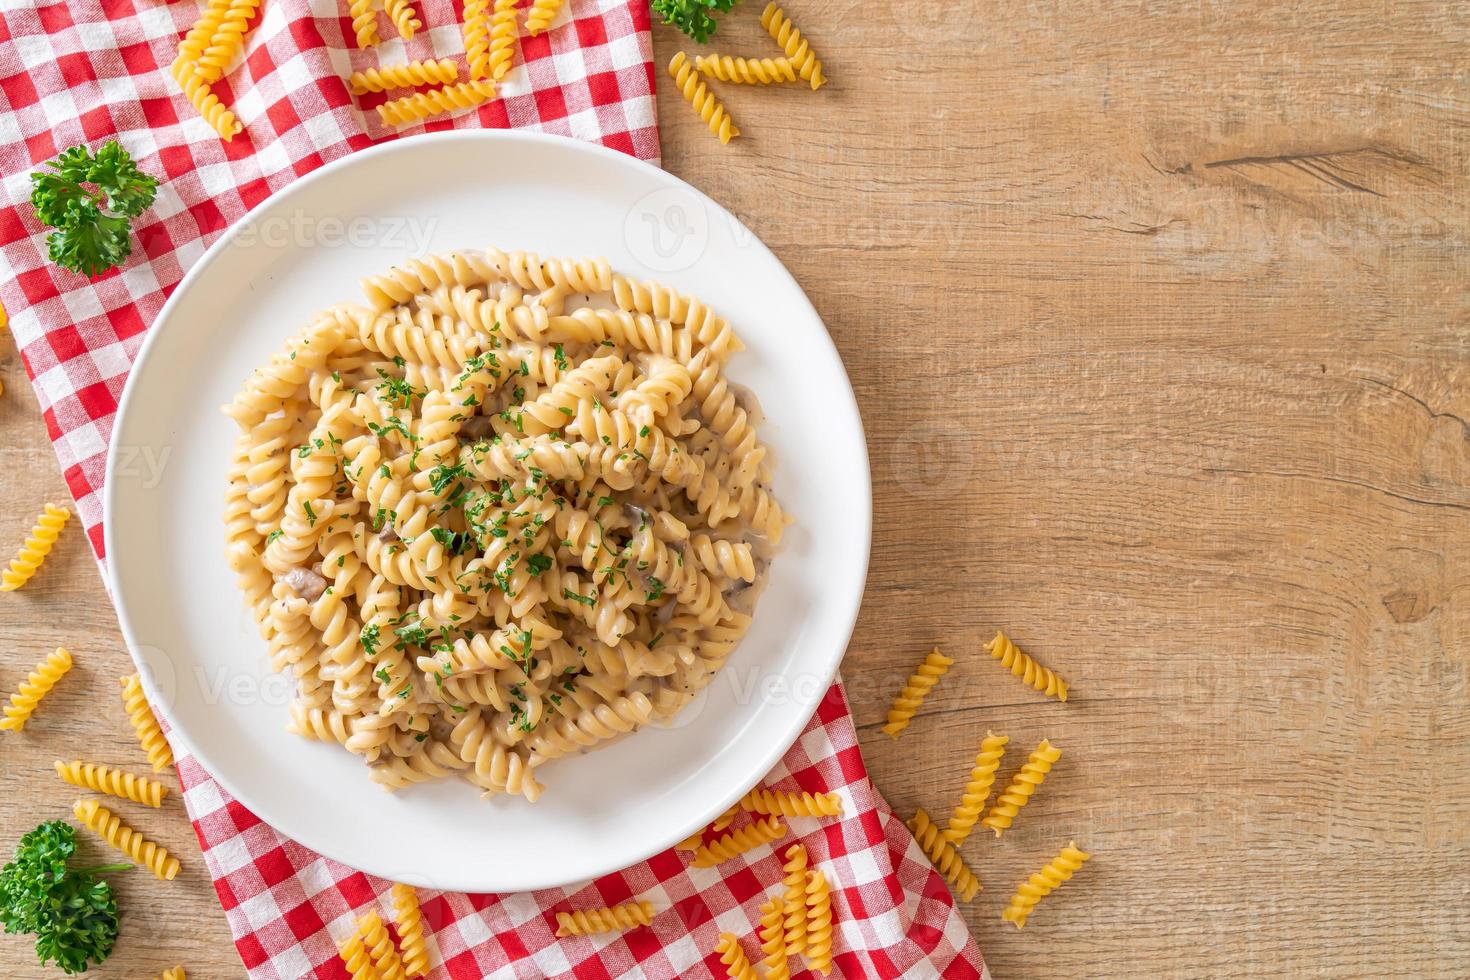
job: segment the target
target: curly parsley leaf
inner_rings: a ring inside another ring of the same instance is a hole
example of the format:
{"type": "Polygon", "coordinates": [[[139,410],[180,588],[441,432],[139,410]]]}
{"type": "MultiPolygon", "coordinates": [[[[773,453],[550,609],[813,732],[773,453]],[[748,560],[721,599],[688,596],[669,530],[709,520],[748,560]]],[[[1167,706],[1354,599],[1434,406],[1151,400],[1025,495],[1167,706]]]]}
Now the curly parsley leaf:
{"type": "Polygon", "coordinates": [[[141,171],[119,143],[113,140],[103,145],[93,157],[84,146],[71,147],[46,164],[52,170],[33,173],[31,203],[40,222],[56,230],[46,237],[51,260],[66,268],[92,277],[122,263],[131,254],[130,222],[150,206],[156,196],[157,178],[141,171]]]}
{"type": "Polygon", "coordinates": [[[716,23],[712,12],[725,13],[732,9],[737,0],[652,0],[651,5],[652,10],[662,16],[664,22],[675,27],[698,42],[703,44],[716,30],[716,23]]]}
{"type": "Polygon", "coordinates": [[[112,950],[118,931],[118,910],[109,884],[95,876],[100,873],[128,869],[131,865],[121,864],[81,870],[68,869],[67,862],[75,850],[74,830],[63,821],[49,821],[22,837],[13,861],[0,870],[0,921],[8,933],[35,933],[37,955],[43,966],[53,959],[68,975],[84,972],[90,964],[104,961],[112,950]]]}

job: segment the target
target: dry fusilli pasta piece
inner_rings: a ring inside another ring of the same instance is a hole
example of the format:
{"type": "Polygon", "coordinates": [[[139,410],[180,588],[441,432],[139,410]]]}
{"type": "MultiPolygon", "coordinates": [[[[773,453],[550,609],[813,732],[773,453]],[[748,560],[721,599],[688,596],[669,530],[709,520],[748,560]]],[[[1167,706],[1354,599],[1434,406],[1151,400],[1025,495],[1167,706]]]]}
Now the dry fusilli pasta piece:
{"type": "Polygon", "coordinates": [[[192,73],[198,61],[212,41],[229,11],[233,0],[208,0],[204,10],[196,22],[180,42],[178,50],[179,61],[185,66],[185,71],[192,73]]]}
{"type": "Polygon", "coordinates": [[[755,823],[718,838],[701,847],[691,865],[701,868],[712,867],[739,854],[776,840],[785,834],[786,828],[777,817],[771,816],[768,820],[755,823]]]}
{"type": "Polygon", "coordinates": [[[429,970],[429,957],[422,915],[416,893],[411,886],[401,883],[395,883],[390,893],[395,912],[395,922],[401,943],[404,969],[408,977],[426,977],[429,970]]]}
{"type": "Polygon", "coordinates": [[[205,122],[223,139],[227,142],[243,130],[243,126],[231,110],[222,104],[212,92],[209,84],[191,70],[188,64],[177,60],[171,69],[175,79],[179,81],[185,95],[205,122]]]}
{"type": "Polygon", "coordinates": [[[1032,874],[1028,880],[1018,885],[1006,908],[1001,913],[1002,920],[1013,922],[1018,929],[1023,928],[1030,913],[1038,902],[1070,878],[1091,855],[1076,848],[1075,842],[1070,842],[1060,853],[1038,872],[1032,874]]]}
{"type": "Polygon", "coordinates": [[[6,569],[0,572],[0,592],[15,591],[27,583],[36,573],[51,551],[62,529],[70,517],[70,510],[48,502],[18,553],[6,569]]]}
{"type": "Polygon", "coordinates": [[[385,10],[402,38],[406,40],[411,40],[415,34],[422,26],[411,0],[384,0],[385,10]]]}
{"type": "Polygon", "coordinates": [[[147,777],[141,777],[104,765],[99,765],[74,761],[68,764],[58,760],[54,763],[57,774],[64,780],[72,785],[157,808],[161,807],[163,798],[168,794],[168,787],[147,777]]]}
{"type": "Polygon", "coordinates": [[[712,93],[691,66],[686,55],[680,50],[671,60],[668,70],[685,99],[691,104],[712,133],[724,145],[741,134],[723,105],[712,93]]]}
{"type": "Polygon", "coordinates": [[[4,718],[0,720],[0,730],[21,731],[39,703],[71,668],[73,662],[71,654],[63,648],[58,647],[55,651],[37,665],[11,696],[9,705],[4,708],[4,718]]]}
{"type": "Polygon", "coordinates": [[[174,760],[171,749],[145,696],[139,675],[135,674],[120,679],[124,705],[139,742],[155,772],[160,772],[172,765],[174,760]]]}
{"type": "Polygon", "coordinates": [[[380,118],[385,125],[399,126],[421,120],[431,116],[477,106],[493,97],[495,90],[492,81],[472,80],[419,93],[388,102],[378,107],[380,118]]]}
{"type": "Polygon", "coordinates": [[[471,79],[481,79],[490,78],[489,45],[489,0],[465,0],[463,11],[462,34],[469,66],[471,79]]]}
{"type": "Polygon", "coordinates": [[[824,873],[819,869],[814,869],[808,873],[805,891],[807,918],[807,958],[812,970],[825,976],[831,972],[833,932],[830,890],[824,873]]]}
{"type": "Polygon", "coordinates": [[[896,739],[907,727],[930,690],[955,662],[935,648],[919,666],[902,689],[887,714],[887,722],[881,730],[896,739]]]}
{"type": "Polygon", "coordinates": [[[515,43],[518,37],[515,0],[494,0],[492,11],[489,21],[489,36],[487,54],[488,77],[497,82],[504,78],[512,66],[515,43]]]}
{"type": "Polygon", "coordinates": [[[177,966],[161,973],[156,980],[187,980],[186,972],[182,966],[177,966]]]}
{"type": "Polygon", "coordinates": [[[994,639],[984,645],[984,649],[1004,667],[1026,684],[1036,690],[1065,702],[1068,695],[1067,683],[1053,671],[1041,665],[1019,649],[1003,632],[998,631],[994,639]]]}
{"type": "Polygon", "coordinates": [[[826,81],[820,60],[816,57],[809,44],[775,0],[771,0],[761,14],[761,24],[783,49],[787,57],[791,59],[800,77],[804,80],[809,80],[814,91],[826,81]]]}
{"type": "Polygon", "coordinates": [[[695,67],[702,75],[721,81],[739,84],[772,84],[797,81],[798,76],[794,63],[788,57],[768,58],[748,58],[716,54],[695,56],[695,67]]]}
{"type": "Polygon", "coordinates": [[[767,980],[786,980],[789,976],[788,952],[786,947],[785,902],[779,894],[760,906],[759,935],[767,980]]]}
{"type": "Polygon", "coordinates": [[[180,871],[180,862],[164,848],[150,841],[122,822],[120,818],[94,800],[78,800],[74,806],[74,814],[77,820],[99,835],[108,845],[130,857],[134,862],[145,865],[160,880],[172,880],[180,871]]]}
{"type": "Polygon", "coordinates": [[[1051,745],[1048,740],[1043,739],[1029,757],[1026,763],[1016,772],[1006,790],[999,796],[982,822],[987,827],[993,830],[997,837],[1010,826],[1021,808],[1025,806],[1038,787],[1042,784],[1053,765],[1061,757],[1061,750],[1051,745]]]}
{"type": "Polygon", "coordinates": [[[981,887],[978,879],[965,864],[956,849],[942,834],[939,827],[932,822],[924,810],[917,809],[915,815],[907,824],[933,865],[946,879],[963,901],[970,901],[981,887]]]}
{"type": "Polygon", "coordinates": [[[702,845],[705,830],[702,828],[679,842],[675,846],[676,850],[691,852],[697,852],[702,845]]]}
{"type": "Polygon", "coordinates": [[[559,937],[576,936],[615,931],[622,931],[651,924],[654,909],[650,902],[641,900],[616,906],[576,912],[558,912],[556,916],[558,927],[555,934],[559,937]]]}
{"type": "Polygon", "coordinates": [[[534,37],[548,29],[551,23],[559,12],[562,6],[563,0],[535,0],[527,14],[526,26],[527,34],[534,37]]]}
{"type": "Polygon", "coordinates": [[[785,947],[788,955],[799,955],[805,950],[807,941],[807,925],[805,899],[806,874],[809,862],[808,855],[803,845],[795,844],[786,850],[785,854],[782,903],[785,920],[785,947]]]}
{"type": "Polygon", "coordinates": [[[745,811],[766,814],[779,814],[789,818],[795,816],[815,817],[840,815],[843,809],[841,797],[835,793],[819,794],[772,791],[758,788],[753,790],[739,801],[738,806],[745,811]]]}
{"type": "Polygon", "coordinates": [[[737,937],[729,933],[722,933],[715,949],[720,956],[721,963],[725,966],[727,977],[731,980],[758,980],[756,972],[741,948],[737,937]]]}
{"type": "Polygon", "coordinates": [[[258,10],[261,0],[230,0],[224,16],[212,33],[207,47],[193,60],[195,73],[206,82],[213,83],[223,76],[225,70],[244,46],[244,39],[249,30],[250,22],[258,10]]]}
{"type": "Polygon", "coordinates": [[[357,934],[361,939],[373,964],[384,980],[403,980],[405,973],[404,965],[393,939],[383,924],[378,913],[374,909],[357,919],[357,934]]]}
{"type": "Polygon", "coordinates": [[[987,802],[1008,737],[987,732],[978,752],[967,784],[944,832],[945,837],[956,845],[963,843],[972,830],[987,802]]]}
{"type": "Polygon", "coordinates": [[[361,94],[384,91],[389,89],[448,84],[456,81],[458,77],[458,63],[451,59],[411,61],[407,63],[377,67],[353,73],[349,78],[349,84],[354,94],[361,94]]]}
{"type": "Polygon", "coordinates": [[[339,945],[339,955],[352,980],[381,980],[381,976],[368,953],[360,936],[356,932],[350,937],[339,945]]]}
{"type": "Polygon", "coordinates": [[[377,15],[372,0],[350,0],[348,9],[358,48],[364,48],[379,45],[380,39],[377,28],[377,15]]]}

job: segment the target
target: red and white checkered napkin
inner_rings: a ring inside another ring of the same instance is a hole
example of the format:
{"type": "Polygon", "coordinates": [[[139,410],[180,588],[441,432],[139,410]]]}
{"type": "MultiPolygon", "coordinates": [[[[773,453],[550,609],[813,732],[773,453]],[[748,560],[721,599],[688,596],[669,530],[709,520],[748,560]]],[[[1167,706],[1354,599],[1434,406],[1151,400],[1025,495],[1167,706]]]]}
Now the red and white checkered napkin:
{"type": "MultiPolygon", "coordinates": [[[[215,89],[238,113],[247,130],[226,145],[199,119],[165,71],[198,6],[154,0],[101,0],[101,4],[43,3],[0,8],[0,293],[83,525],[102,559],[101,499],[106,447],[121,390],[145,332],[186,270],[225,229],[268,195],[325,162],[394,135],[383,130],[367,102],[354,100],[342,79],[349,71],[407,59],[463,55],[457,2],[416,0],[426,28],[410,43],[387,39],[379,49],[357,51],[342,0],[267,0],[243,59],[215,89]],[[117,138],[145,170],[164,178],[126,267],[91,281],[47,262],[44,236],[28,205],[30,172],[68,146],[117,138]]],[[[781,878],[779,858],[767,846],[714,869],[695,870],[675,851],[574,889],[499,896],[424,893],[424,912],[438,952],[434,977],[700,977],[722,972],[711,951],[721,930],[753,937],[759,903],[781,878]],[[556,940],[554,912],[617,904],[637,896],[652,900],[659,910],[653,926],[622,935],[556,940]]],[[[847,978],[986,977],[980,956],[945,886],[868,780],[842,690],[835,685],[801,739],[767,783],[775,788],[841,792],[847,813],[842,820],[796,820],[793,828],[832,881],[837,974],[847,978]]],[[[178,754],[186,805],[251,978],[345,977],[333,939],[350,933],[356,914],[382,901],[388,883],[337,865],[280,836],[228,796],[192,756],[178,754]]],[[[470,112],[404,130],[524,126],[589,139],[656,162],[658,153],[648,9],[644,0],[570,0],[549,33],[520,41],[518,65],[501,87],[502,97],[470,112]]]]}

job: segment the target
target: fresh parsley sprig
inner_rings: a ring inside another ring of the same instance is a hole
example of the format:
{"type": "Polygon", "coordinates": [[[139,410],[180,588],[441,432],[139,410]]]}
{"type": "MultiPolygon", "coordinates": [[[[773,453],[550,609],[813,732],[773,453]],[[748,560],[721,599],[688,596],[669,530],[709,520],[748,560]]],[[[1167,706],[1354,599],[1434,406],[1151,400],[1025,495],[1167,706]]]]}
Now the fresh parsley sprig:
{"type": "Polygon", "coordinates": [[[662,16],[664,22],[675,27],[698,42],[703,44],[716,30],[716,23],[713,13],[725,13],[732,9],[737,0],[652,0],[651,9],[662,16]]]}
{"type": "Polygon", "coordinates": [[[22,837],[13,860],[0,871],[0,921],[7,932],[36,934],[36,952],[43,967],[53,958],[66,974],[84,973],[90,963],[101,963],[111,952],[118,933],[118,910],[109,884],[96,875],[130,868],[131,864],[119,864],[83,869],[70,869],[67,863],[76,848],[74,828],[62,821],[46,821],[22,837]]]}
{"type": "Polygon", "coordinates": [[[33,173],[31,202],[39,221],[55,230],[47,238],[50,259],[62,267],[93,277],[124,262],[131,252],[130,222],[150,206],[156,196],[157,178],[141,171],[119,143],[111,141],[103,145],[93,157],[84,146],[71,147],[46,164],[53,170],[33,173]]]}

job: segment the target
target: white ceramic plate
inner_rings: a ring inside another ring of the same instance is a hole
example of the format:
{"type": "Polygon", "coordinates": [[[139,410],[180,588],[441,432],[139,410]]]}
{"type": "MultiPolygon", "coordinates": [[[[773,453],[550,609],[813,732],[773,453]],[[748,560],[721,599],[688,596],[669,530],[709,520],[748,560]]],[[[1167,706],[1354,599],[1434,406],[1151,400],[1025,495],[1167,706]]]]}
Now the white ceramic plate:
{"type": "Polygon", "coordinates": [[[437,134],[385,144],[325,166],[269,199],[206,253],[171,297],[146,340],[122,400],[110,452],[105,508],[107,553],[123,630],[179,740],[242,803],[289,837],[346,865],[396,880],[453,890],[500,892],[563,885],[621,869],[670,846],[722,811],[766,774],[799,734],[835,674],[859,609],[869,553],[871,501],[864,437],[850,384],[821,320],[780,262],[728,212],[672,175],[605,148],[556,137],[486,130],[437,134]],[[321,307],[359,297],[358,280],[413,254],[490,245],[551,255],[605,255],[617,269],[694,292],[731,320],[749,348],[730,362],[729,375],[755,391],[768,417],[761,433],[777,463],[774,489],[795,520],[747,637],[708,691],[666,729],[647,729],[601,750],[546,766],[542,800],[481,800],[471,786],[455,779],[389,795],[372,782],[357,756],[286,733],[291,684],[270,672],[264,644],[243,608],[222,553],[222,499],[235,425],[219,412],[245,378],[321,307]]]}

